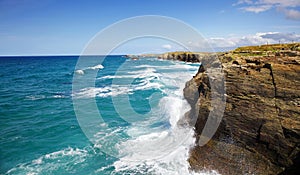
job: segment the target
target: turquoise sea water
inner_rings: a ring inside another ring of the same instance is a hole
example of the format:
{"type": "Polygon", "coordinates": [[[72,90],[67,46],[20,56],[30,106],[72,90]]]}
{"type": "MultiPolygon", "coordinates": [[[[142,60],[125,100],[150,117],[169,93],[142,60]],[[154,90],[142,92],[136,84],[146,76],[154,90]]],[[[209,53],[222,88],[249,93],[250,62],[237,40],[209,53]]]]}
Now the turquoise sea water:
{"type": "Polygon", "coordinates": [[[145,58],[135,61],[122,56],[96,57],[85,57],[87,64],[80,67],[76,67],[78,56],[49,56],[47,57],[0,57],[0,130],[1,134],[0,141],[0,174],[189,174],[187,159],[189,147],[193,145],[194,141],[192,128],[182,128],[177,126],[177,121],[189,110],[189,106],[183,97],[182,90],[187,80],[191,79],[200,65],[170,61],[164,61],[153,58],[145,58]],[[92,110],[89,105],[89,99],[94,99],[103,123],[96,122],[89,127],[93,134],[92,138],[86,135],[86,131],[82,129],[74,106],[74,100],[81,104],[85,104],[83,109],[79,109],[88,121],[92,110]],[[75,76],[82,80],[88,76],[96,72],[94,87],[87,87],[83,86],[79,89],[71,89],[75,76]]]}

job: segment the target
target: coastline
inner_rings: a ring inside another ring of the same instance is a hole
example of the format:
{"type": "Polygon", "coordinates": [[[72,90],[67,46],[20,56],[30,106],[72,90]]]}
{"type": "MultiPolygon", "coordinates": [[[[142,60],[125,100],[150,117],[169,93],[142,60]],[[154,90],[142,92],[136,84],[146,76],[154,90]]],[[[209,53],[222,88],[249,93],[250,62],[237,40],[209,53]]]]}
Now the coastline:
{"type": "MultiPolygon", "coordinates": [[[[300,173],[298,166],[300,157],[300,120],[299,116],[300,100],[300,92],[298,88],[300,85],[300,43],[294,43],[292,44],[284,44],[244,47],[238,48],[229,52],[217,53],[218,58],[225,74],[226,98],[226,107],[221,124],[213,138],[204,146],[196,146],[190,150],[190,155],[189,162],[192,170],[199,171],[204,169],[211,170],[215,170],[222,174],[283,174],[300,173]]],[[[215,109],[211,109],[211,87],[208,80],[206,69],[214,63],[210,63],[207,67],[203,67],[198,72],[186,85],[184,91],[184,95],[192,108],[185,116],[191,118],[196,116],[189,116],[199,112],[195,128],[195,135],[197,141],[208,118],[208,114],[215,109]],[[195,100],[194,94],[199,92],[200,86],[205,88],[206,95],[200,94],[195,100]]],[[[197,62],[208,58],[214,54],[201,53],[171,52],[163,54],[157,58],[164,59],[197,62]]]]}

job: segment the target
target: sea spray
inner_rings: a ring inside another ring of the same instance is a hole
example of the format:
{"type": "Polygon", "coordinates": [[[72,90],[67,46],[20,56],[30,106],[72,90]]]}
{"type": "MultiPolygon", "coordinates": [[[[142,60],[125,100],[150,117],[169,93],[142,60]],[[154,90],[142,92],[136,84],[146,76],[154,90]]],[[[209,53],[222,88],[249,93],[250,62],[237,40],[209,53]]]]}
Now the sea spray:
{"type": "Polygon", "coordinates": [[[187,161],[190,147],[194,145],[195,141],[193,136],[194,132],[192,128],[184,128],[177,125],[178,120],[191,108],[183,97],[182,91],[186,81],[192,76],[191,72],[185,70],[186,68],[193,69],[194,67],[176,62],[171,66],[154,66],[146,65],[136,66],[139,68],[145,68],[148,70],[156,69],[158,72],[162,71],[160,78],[161,83],[166,87],[174,87],[164,89],[166,96],[160,99],[157,109],[152,109],[156,119],[161,119],[161,116],[168,120],[164,122],[170,123],[168,127],[156,129],[148,129],[153,131],[147,133],[138,130],[145,130],[145,127],[130,128],[129,131],[134,130],[135,132],[142,133],[139,135],[131,135],[133,138],[122,143],[118,147],[120,151],[124,156],[114,163],[115,173],[159,174],[181,175],[190,174],[189,165],[187,161]],[[173,67],[176,71],[169,73],[163,71],[170,68],[168,67],[173,67]],[[175,86],[177,90],[173,90],[175,86]]]}
{"type": "MultiPolygon", "coordinates": [[[[2,162],[0,174],[131,174],[193,174],[189,169],[189,165],[187,161],[190,147],[194,144],[193,132],[192,128],[180,128],[177,123],[190,108],[183,97],[182,90],[186,82],[195,74],[199,65],[180,62],[165,61],[144,58],[137,61],[128,60],[118,56],[110,56],[101,63],[83,66],[80,70],[84,70],[84,74],[76,73],[74,67],[78,57],[67,58],[63,57],[53,58],[41,57],[23,58],[9,58],[0,67],[3,75],[9,72],[10,76],[1,77],[3,82],[10,82],[0,84],[2,107],[1,105],[2,120],[5,125],[1,125],[2,136],[1,145],[2,162]],[[105,122],[95,128],[97,135],[98,143],[94,144],[87,139],[80,128],[72,105],[72,97],[83,101],[94,97],[105,122]],[[131,107],[141,116],[149,114],[148,118],[130,123],[123,120],[114,109],[112,99],[123,95],[129,96],[131,107]],[[95,87],[84,87],[72,93],[71,85],[73,72],[82,78],[89,75],[93,71],[97,71],[95,87]],[[134,79],[133,83],[129,85],[118,83],[128,79],[134,79]],[[118,159],[104,151],[111,148],[115,155],[120,155],[118,159]],[[120,74],[115,73],[121,65],[125,66],[120,74]],[[154,101],[153,109],[149,107],[148,101],[154,101]],[[102,131],[101,128],[109,128],[102,131]]],[[[98,60],[102,58],[94,57],[98,60]]]]}

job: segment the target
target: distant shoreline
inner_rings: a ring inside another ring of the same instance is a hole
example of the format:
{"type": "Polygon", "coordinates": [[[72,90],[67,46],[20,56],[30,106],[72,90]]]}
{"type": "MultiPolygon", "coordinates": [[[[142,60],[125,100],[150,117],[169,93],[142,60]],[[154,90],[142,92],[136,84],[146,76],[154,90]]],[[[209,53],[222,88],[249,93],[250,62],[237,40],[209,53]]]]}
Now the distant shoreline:
{"type": "Polygon", "coordinates": [[[143,58],[149,57],[158,58],[162,58],[163,55],[167,55],[192,54],[220,54],[224,53],[237,51],[244,50],[245,54],[247,52],[252,52],[267,51],[272,52],[273,47],[273,51],[284,50],[283,48],[287,47],[291,47],[291,45],[299,45],[300,43],[300,42],[294,42],[294,43],[274,44],[270,44],[251,46],[243,46],[234,48],[230,50],[223,51],[209,52],[199,52],[179,51],[173,51],[161,53],[157,53],[139,54],[118,54],[98,55],[90,55],[70,54],[56,54],[50,55],[52,54],[38,55],[0,55],[0,58],[19,57],[87,57],[94,56],[96,57],[101,56],[99,57],[106,56],[124,56],[130,58],[134,57],[143,58]]]}

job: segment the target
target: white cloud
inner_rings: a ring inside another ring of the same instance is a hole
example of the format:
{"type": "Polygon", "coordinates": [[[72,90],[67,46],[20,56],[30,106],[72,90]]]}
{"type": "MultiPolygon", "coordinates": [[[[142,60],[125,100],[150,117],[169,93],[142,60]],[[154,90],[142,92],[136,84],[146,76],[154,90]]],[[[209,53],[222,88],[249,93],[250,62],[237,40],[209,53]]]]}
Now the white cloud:
{"type": "Polygon", "coordinates": [[[238,2],[232,5],[234,6],[242,4],[253,4],[253,1],[251,0],[238,0],[238,2]]]}
{"type": "Polygon", "coordinates": [[[257,13],[263,12],[268,10],[272,8],[272,6],[270,5],[262,5],[260,6],[251,6],[240,8],[241,9],[245,11],[257,13]]]}
{"type": "Polygon", "coordinates": [[[300,6],[300,1],[298,0],[258,0],[258,1],[254,3],[259,4],[267,4],[276,6],[289,7],[295,7],[300,6]]]}
{"type": "Polygon", "coordinates": [[[166,45],[162,45],[162,48],[169,50],[173,48],[172,47],[170,44],[164,44],[166,45]]]}
{"type": "MultiPolygon", "coordinates": [[[[189,41],[191,42],[186,43],[186,46],[193,51],[218,51],[231,50],[238,47],[242,46],[261,45],[268,44],[287,43],[296,42],[300,42],[300,34],[292,33],[270,32],[266,32],[264,33],[259,33],[243,36],[239,36],[232,34],[227,37],[214,37],[204,40],[196,42],[189,41]]],[[[182,49],[178,49],[176,50],[180,50],[182,49]]]]}
{"type": "Polygon", "coordinates": [[[280,12],[284,13],[287,19],[296,20],[300,20],[300,11],[295,9],[295,8],[300,7],[300,0],[240,0],[236,3],[232,5],[237,6],[243,6],[238,9],[249,12],[259,13],[272,9],[276,8],[278,12],[280,12]]]}
{"type": "Polygon", "coordinates": [[[282,8],[278,8],[278,11],[280,11],[284,13],[287,19],[298,20],[300,20],[300,11],[295,10],[291,9],[282,8]]]}
{"type": "Polygon", "coordinates": [[[270,39],[274,41],[274,42],[278,41],[277,42],[281,41],[282,42],[290,42],[295,41],[299,42],[300,40],[300,35],[293,33],[284,33],[274,32],[270,32],[268,33],[264,33],[260,34],[260,37],[267,39],[270,39]]]}
{"type": "Polygon", "coordinates": [[[212,38],[208,39],[208,40],[210,44],[213,48],[232,48],[242,46],[253,45],[272,44],[279,43],[279,42],[283,43],[294,42],[300,42],[300,36],[299,34],[291,33],[268,32],[266,33],[257,33],[253,35],[251,35],[240,37],[219,38],[212,38]]]}

